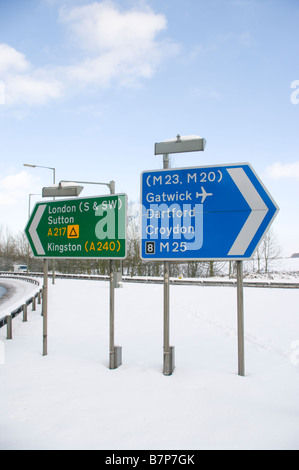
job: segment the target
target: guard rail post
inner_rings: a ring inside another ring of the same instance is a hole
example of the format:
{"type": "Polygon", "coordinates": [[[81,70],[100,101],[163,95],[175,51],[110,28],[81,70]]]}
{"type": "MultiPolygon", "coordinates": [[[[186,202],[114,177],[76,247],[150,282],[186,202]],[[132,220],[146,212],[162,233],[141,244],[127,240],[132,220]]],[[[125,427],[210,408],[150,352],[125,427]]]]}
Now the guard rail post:
{"type": "Polygon", "coordinates": [[[12,319],[11,315],[7,315],[6,317],[7,333],[7,340],[12,340],[12,319]]]}
{"type": "Polygon", "coordinates": [[[27,306],[26,302],[23,306],[23,322],[27,322],[28,318],[27,319],[27,314],[28,308],[27,310],[27,306]]]}

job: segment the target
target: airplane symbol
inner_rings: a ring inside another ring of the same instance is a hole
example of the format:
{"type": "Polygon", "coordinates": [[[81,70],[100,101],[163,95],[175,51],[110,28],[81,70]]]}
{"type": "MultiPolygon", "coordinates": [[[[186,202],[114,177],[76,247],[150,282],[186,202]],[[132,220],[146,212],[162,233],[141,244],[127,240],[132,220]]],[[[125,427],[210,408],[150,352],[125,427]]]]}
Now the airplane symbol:
{"type": "Polygon", "coordinates": [[[213,196],[213,193],[207,193],[204,188],[205,187],[201,187],[202,193],[198,193],[197,191],[196,196],[197,198],[201,196],[202,197],[201,204],[205,202],[206,197],[211,196],[213,196]]]}

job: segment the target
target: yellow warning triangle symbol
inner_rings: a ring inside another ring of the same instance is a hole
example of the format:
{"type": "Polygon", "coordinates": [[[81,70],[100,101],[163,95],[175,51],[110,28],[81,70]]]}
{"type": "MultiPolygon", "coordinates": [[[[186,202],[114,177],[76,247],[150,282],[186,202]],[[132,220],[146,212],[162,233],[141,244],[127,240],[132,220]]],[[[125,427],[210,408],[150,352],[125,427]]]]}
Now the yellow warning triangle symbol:
{"type": "Polygon", "coordinates": [[[74,237],[75,239],[78,235],[74,227],[73,227],[70,233],[69,237],[74,237]]]}
{"type": "Polygon", "coordinates": [[[69,227],[68,225],[67,236],[69,238],[79,238],[79,225],[70,225],[69,227]]]}

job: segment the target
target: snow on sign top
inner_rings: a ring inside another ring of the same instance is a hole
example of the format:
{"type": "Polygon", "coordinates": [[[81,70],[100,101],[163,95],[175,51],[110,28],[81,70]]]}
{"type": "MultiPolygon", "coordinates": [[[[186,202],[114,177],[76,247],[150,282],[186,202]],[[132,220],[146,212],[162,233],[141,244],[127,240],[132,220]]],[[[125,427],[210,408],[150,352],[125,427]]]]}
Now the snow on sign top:
{"type": "Polygon", "coordinates": [[[155,155],[169,154],[174,153],[182,153],[186,152],[203,151],[206,145],[206,140],[199,136],[193,135],[187,136],[183,136],[177,135],[177,137],[172,139],[167,140],[163,142],[155,144],[155,155]]]}
{"type": "Polygon", "coordinates": [[[184,141],[195,140],[202,139],[202,137],[195,135],[181,136],[179,135],[175,138],[170,139],[163,141],[166,142],[177,142],[184,141]]]}

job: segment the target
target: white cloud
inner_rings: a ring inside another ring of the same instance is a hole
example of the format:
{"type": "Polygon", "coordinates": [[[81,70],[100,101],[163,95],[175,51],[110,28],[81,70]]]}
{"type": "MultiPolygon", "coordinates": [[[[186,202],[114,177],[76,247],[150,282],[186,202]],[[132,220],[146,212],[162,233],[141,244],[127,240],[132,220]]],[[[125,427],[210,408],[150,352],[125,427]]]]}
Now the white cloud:
{"type": "Polygon", "coordinates": [[[76,7],[65,7],[60,9],[59,20],[70,33],[73,54],[75,54],[72,65],[45,67],[38,68],[31,64],[23,53],[6,44],[0,44],[0,59],[1,103],[9,106],[23,104],[35,106],[44,105],[64,95],[68,89],[73,91],[87,85],[103,88],[115,83],[125,86],[130,86],[138,84],[140,79],[152,77],[162,60],[175,55],[178,51],[178,46],[170,41],[159,39],[158,35],[167,29],[167,21],[164,15],[153,12],[149,7],[145,7],[137,9],[123,10],[111,1],[104,1],[76,7]]]}
{"type": "Polygon", "coordinates": [[[27,172],[26,171],[22,171],[18,173],[17,174],[9,175],[0,180],[0,189],[3,190],[29,189],[32,185],[35,178],[27,172]]]}
{"type": "Polygon", "coordinates": [[[36,69],[29,63],[24,55],[7,44],[0,44],[0,76],[3,89],[2,98],[3,103],[8,106],[23,103],[30,105],[44,105],[51,99],[60,97],[62,93],[62,85],[60,81],[53,76],[53,71],[45,69],[36,69]]]}
{"type": "Polygon", "coordinates": [[[166,28],[166,20],[164,16],[156,14],[149,9],[145,11],[139,11],[133,10],[125,12],[121,12],[116,5],[109,1],[105,1],[101,3],[94,3],[86,6],[76,7],[70,10],[62,9],[60,15],[61,21],[69,25],[81,47],[93,52],[110,51],[116,49],[135,49],[142,48],[146,45],[151,47],[157,33],[166,28]]]}
{"type": "Polygon", "coordinates": [[[16,174],[9,175],[0,180],[0,206],[12,206],[18,204],[24,200],[24,194],[29,194],[38,184],[39,180],[31,175],[25,171],[23,171],[16,174]]]}
{"type": "Polygon", "coordinates": [[[285,164],[278,162],[266,168],[266,176],[271,178],[274,179],[294,179],[298,181],[299,181],[299,161],[292,163],[287,163],[285,164]]]}
{"type": "Polygon", "coordinates": [[[164,58],[177,52],[177,46],[172,43],[157,39],[158,34],[167,29],[167,22],[165,16],[154,13],[151,9],[122,11],[113,3],[108,1],[68,9],[62,9],[60,13],[60,21],[68,26],[73,40],[76,44],[85,54],[85,58],[73,66],[66,68],[66,73],[69,79],[85,84],[91,83],[101,86],[108,86],[114,78],[123,85],[134,83],[141,78],[150,78],[154,73],[158,65],[164,58]]]}
{"type": "Polygon", "coordinates": [[[58,98],[62,95],[63,86],[60,81],[54,78],[43,76],[46,74],[36,72],[32,74],[26,74],[11,76],[6,81],[5,103],[9,105],[24,103],[30,105],[44,105],[51,100],[58,98]]]}
{"type": "Polygon", "coordinates": [[[0,76],[2,77],[10,73],[15,72],[19,73],[28,70],[29,64],[24,55],[16,50],[12,47],[6,44],[0,44],[0,76]]]}
{"type": "Polygon", "coordinates": [[[0,228],[6,226],[16,233],[23,230],[28,220],[29,198],[30,193],[35,195],[31,199],[31,209],[32,211],[35,202],[41,199],[41,196],[35,196],[41,193],[41,182],[40,177],[31,174],[25,171],[22,171],[17,173],[12,173],[0,179],[0,205],[1,213],[0,228]]]}

